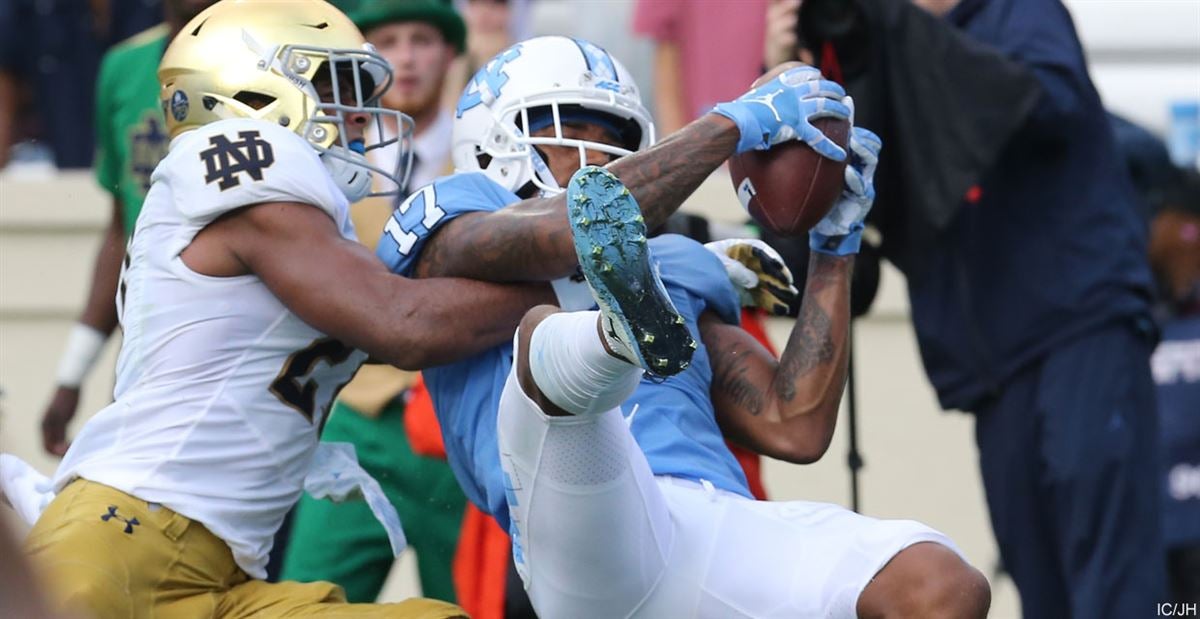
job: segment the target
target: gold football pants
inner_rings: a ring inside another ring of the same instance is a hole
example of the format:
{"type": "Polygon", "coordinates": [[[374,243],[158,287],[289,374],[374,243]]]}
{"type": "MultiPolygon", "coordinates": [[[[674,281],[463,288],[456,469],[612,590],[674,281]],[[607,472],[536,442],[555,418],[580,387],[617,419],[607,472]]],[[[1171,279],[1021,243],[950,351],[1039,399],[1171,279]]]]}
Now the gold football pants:
{"type": "Polygon", "coordinates": [[[410,599],[397,604],[347,604],[341,588],[329,582],[302,583],[292,582],[269,583],[251,578],[237,566],[227,545],[201,525],[164,507],[150,504],[107,486],[80,479],[69,484],[46,509],[30,533],[25,546],[35,565],[43,572],[54,606],[99,618],[160,618],[325,617],[439,619],[466,616],[463,611],[454,605],[427,599],[410,599]]]}

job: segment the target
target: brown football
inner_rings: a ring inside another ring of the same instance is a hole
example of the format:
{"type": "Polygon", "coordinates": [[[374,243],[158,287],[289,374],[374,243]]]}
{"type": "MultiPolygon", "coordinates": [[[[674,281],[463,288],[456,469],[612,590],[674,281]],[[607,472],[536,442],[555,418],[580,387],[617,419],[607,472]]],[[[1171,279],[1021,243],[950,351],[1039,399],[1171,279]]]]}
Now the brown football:
{"type": "MultiPolygon", "coordinates": [[[[798,236],[806,233],[829,212],[843,189],[845,162],[835,162],[820,155],[802,141],[775,145],[767,151],[750,151],[730,157],[729,166],[732,182],[742,204],[759,224],[782,236],[798,236]]],[[[843,149],[847,148],[851,126],[848,121],[828,118],[814,120],[812,124],[843,149]]],[[[788,62],[760,78],[755,85],[794,65],[788,62]]]]}

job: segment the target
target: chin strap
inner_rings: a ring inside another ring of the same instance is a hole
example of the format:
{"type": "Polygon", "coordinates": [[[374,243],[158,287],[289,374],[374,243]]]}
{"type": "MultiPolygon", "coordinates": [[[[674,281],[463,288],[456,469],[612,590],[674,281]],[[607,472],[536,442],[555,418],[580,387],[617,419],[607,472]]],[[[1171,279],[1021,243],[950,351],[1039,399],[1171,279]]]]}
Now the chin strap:
{"type": "Polygon", "coordinates": [[[534,172],[535,179],[533,181],[545,195],[554,195],[561,192],[562,188],[557,182],[545,161],[543,153],[536,146],[530,146],[531,150],[530,158],[534,172]]]}
{"type": "Polygon", "coordinates": [[[371,192],[372,175],[368,167],[368,163],[364,155],[337,145],[332,145],[321,154],[320,158],[336,183],[348,200],[352,204],[364,198],[371,192]]]}

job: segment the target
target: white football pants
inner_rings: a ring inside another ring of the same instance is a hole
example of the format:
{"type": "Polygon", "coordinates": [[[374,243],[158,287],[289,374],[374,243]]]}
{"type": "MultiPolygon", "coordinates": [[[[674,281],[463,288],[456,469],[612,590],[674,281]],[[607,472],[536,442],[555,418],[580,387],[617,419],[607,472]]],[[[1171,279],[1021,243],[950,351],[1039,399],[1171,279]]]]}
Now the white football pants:
{"type": "Polygon", "coordinates": [[[946,536],[916,521],[873,519],[831,504],[800,501],[782,502],[757,501],[688,480],[654,476],[618,408],[593,416],[549,417],[521,389],[513,367],[501,398],[498,422],[499,446],[508,489],[515,563],[536,611],[542,619],[697,618],[855,617],[857,599],[870,580],[899,551],[918,542],[936,542],[961,553],[946,536]]]}

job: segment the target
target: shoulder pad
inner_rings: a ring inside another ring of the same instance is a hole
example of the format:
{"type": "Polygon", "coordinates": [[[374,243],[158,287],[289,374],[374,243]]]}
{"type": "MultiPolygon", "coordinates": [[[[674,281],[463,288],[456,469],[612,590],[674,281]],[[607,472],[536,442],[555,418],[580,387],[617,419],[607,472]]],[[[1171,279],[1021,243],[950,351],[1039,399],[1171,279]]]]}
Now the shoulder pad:
{"type": "Polygon", "coordinates": [[[325,211],[339,224],[348,214],[347,200],[329,175],[314,149],[295,133],[272,123],[249,119],[232,119],[216,122],[185,133],[173,140],[167,156],[154,172],[152,182],[166,182],[172,189],[177,209],[186,219],[205,224],[226,212],[249,205],[270,202],[295,202],[313,205],[325,211]]]}

